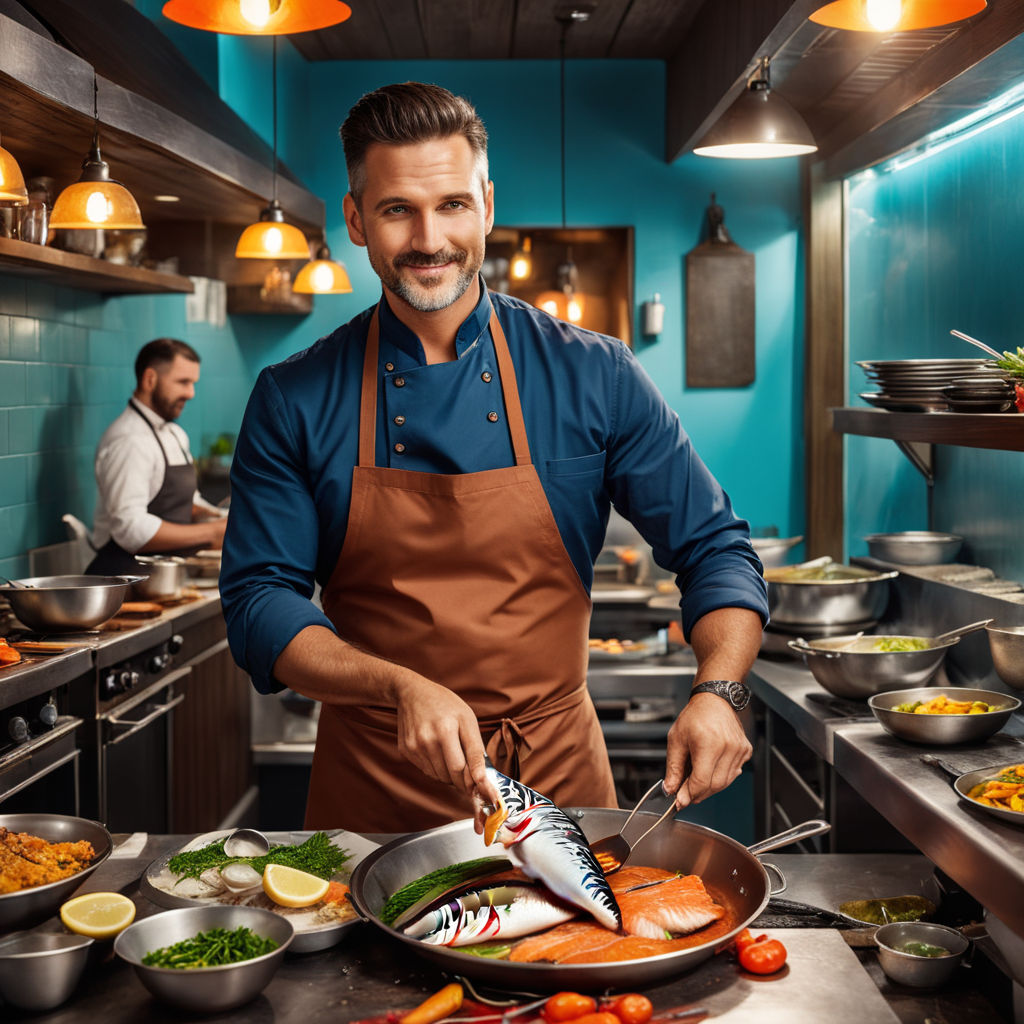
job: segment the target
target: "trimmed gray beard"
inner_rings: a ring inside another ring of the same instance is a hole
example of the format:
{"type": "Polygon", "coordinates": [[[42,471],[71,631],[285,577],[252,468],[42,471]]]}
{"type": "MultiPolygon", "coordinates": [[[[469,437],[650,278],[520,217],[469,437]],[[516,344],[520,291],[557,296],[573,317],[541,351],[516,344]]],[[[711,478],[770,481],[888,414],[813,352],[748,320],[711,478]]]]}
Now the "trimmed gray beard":
{"type": "MultiPolygon", "coordinates": [[[[456,278],[449,286],[440,281],[434,284],[409,282],[400,275],[400,267],[391,262],[381,261],[368,248],[368,255],[371,265],[385,286],[418,312],[433,312],[445,309],[460,299],[476,279],[480,268],[470,266],[469,254],[463,251],[445,255],[439,263],[448,262],[454,255],[463,257],[456,278]]],[[[428,259],[418,263],[413,260],[412,265],[430,266],[428,259]]]]}

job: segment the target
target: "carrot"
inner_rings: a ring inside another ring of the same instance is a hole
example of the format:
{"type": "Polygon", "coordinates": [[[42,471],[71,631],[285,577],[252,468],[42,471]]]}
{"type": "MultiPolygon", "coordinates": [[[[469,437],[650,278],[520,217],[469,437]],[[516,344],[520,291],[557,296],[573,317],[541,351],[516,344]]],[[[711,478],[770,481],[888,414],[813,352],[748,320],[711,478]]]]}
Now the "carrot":
{"type": "Polygon", "coordinates": [[[400,1018],[399,1024],[431,1024],[455,1012],[461,1007],[463,1000],[463,989],[460,984],[454,983],[446,986],[431,996],[417,1007],[400,1018]]]}

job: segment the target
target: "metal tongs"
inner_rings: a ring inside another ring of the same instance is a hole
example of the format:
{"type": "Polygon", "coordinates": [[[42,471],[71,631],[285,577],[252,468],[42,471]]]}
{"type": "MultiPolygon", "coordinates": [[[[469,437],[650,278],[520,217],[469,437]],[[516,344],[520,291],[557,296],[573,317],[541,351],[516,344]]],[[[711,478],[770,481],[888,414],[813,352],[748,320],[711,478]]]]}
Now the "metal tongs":
{"type": "Polygon", "coordinates": [[[675,811],[675,796],[671,795],[671,802],[660,818],[645,831],[633,842],[628,841],[623,834],[632,819],[646,802],[657,793],[664,799],[670,796],[664,789],[664,780],[658,780],[639,800],[617,834],[612,835],[590,844],[590,849],[595,855],[606,876],[616,873],[625,863],[636,845],[675,811]]]}

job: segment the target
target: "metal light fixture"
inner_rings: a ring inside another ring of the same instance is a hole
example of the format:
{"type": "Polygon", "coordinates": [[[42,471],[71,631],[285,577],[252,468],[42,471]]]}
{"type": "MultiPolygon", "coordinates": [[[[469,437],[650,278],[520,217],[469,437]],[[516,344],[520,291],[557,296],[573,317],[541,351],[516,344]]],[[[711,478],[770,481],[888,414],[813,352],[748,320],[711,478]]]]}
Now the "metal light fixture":
{"type": "Polygon", "coordinates": [[[820,7],[810,15],[810,20],[827,27],[858,31],[882,32],[907,31],[946,25],[974,16],[986,8],[988,0],[835,0],[820,7]]]}
{"type": "Polygon", "coordinates": [[[292,34],[325,28],[343,22],[351,16],[351,8],[338,0],[212,0],[167,0],[162,9],[162,14],[171,20],[193,28],[220,33],[246,35],[269,35],[292,34]]]}
{"type": "Polygon", "coordinates": [[[273,37],[272,85],[273,105],[273,195],[270,203],[261,213],[258,221],[245,228],[236,245],[235,256],[239,258],[270,259],[309,259],[309,245],[303,233],[296,227],[285,222],[283,211],[277,197],[277,36],[273,37]]]}
{"type": "Polygon", "coordinates": [[[789,103],[770,88],[770,58],[765,56],[760,59],[759,66],[744,92],[700,141],[693,151],[700,156],[739,159],[764,159],[799,155],[816,151],[817,147],[808,126],[789,103]]]}
{"type": "Polygon", "coordinates": [[[293,285],[293,292],[320,294],[347,294],[353,291],[345,266],[331,259],[329,248],[325,241],[319,248],[315,259],[307,263],[299,272],[293,285]]]}
{"type": "Polygon", "coordinates": [[[7,150],[0,146],[0,207],[14,207],[27,205],[29,201],[23,175],[15,157],[7,150]]]}
{"type": "Polygon", "coordinates": [[[78,181],[65,188],[58,196],[49,219],[49,227],[56,229],[94,229],[139,230],[144,229],[138,204],[127,188],[111,178],[109,166],[101,157],[98,134],[98,91],[96,78],[94,73],[94,132],[90,151],[82,165],[82,172],[78,181]]]}

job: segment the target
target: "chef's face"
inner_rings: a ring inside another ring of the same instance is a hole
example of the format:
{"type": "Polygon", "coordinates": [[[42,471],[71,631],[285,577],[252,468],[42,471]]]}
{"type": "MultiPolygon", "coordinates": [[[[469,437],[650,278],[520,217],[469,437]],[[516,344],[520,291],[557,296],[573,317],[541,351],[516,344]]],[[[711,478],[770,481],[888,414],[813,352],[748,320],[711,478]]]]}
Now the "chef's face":
{"type": "Polygon", "coordinates": [[[493,183],[487,182],[484,162],[477,160],[467,140],[461,134],[408,145],[371,144],[365,157],[365,187],[357,205],[350,193],[345,198],[345,213],[351,241],[367,248],[369,260],[387,292],[421,313],[446,309],[463,296],[476,279],[484,257],[485,239],[493,224],[493,183]]]}
{"type": "Polygon", "coordinates": [[[200,364],[177,354],[171,363],[158,367],[149,367],[143,377],[143,391],[148,390],[149,405],[165,420],[170,421],[176,420],[181,414],[187,402],[194,397],[196,384],[199,378],[200,364]]]}

